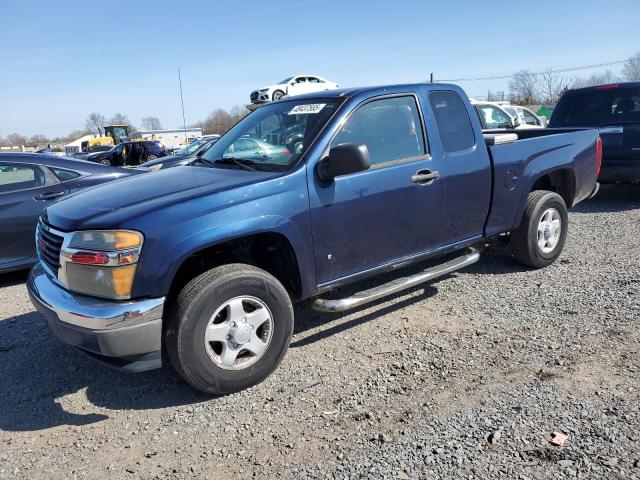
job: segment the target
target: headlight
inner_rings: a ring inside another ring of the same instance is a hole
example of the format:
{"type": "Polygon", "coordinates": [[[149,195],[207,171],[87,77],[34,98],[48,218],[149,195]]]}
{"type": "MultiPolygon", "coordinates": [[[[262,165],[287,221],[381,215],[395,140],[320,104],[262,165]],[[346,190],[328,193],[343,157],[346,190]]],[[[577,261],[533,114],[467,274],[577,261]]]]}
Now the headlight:
{"type": "Polygon", "coordinates": [[[143,236],[139,232],[124,230],[104,230],[102,231],[83,231],[72,233],[67,243],[63,245],[60,258],[61,262],[60,280],[69,290],[95,296],[116,299],[128,299],[131,295],[131,291],[139,257],[143,242],[143,236]]]}

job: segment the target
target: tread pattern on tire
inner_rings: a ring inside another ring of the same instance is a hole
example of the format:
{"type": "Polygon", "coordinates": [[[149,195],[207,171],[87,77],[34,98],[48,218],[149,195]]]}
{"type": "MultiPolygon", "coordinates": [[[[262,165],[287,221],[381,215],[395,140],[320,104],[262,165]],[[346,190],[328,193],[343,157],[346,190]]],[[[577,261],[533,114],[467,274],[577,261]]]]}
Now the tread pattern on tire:
{"type": "MultiPolygon", "coordinates": [[[[566,213],[566,205],[561,196],[554,192],[546,190],[536,190],[529,193],[520,225],[511,234],[510,246],[514,255],[519,262],[525,265],[535,268],[541,268],[545,266],[536,261],[537,251],[532,251],[533,246],[529,242],[529,230],[531,219],[543,198],[551,194],[560,202],[566,213]]],[[[566,221],[563,221],[562,227],[565,237],[568,226],[566,221]]],[[[559,251],[563,249],[563,244],[559,244],[559,251]]]]}
{"type": "MultiPolygon", "coordinates": [[[[198,379],[180,359],[184,347],[179,340],[178,335],[181,320],[185,317],[190,307],[194,305],[198,296],[207,295],[204,287],[224,276],[236,274],[238,276],[249,275],[276,281],[274,286],[281,289],[280,293],[288,297],[288,293],[278,280],[266,271],[250,265],[249,264],[225,264],[202,273],[190,281],[180,292],[167,315],[166,342],[166,350],[172,365],[179,374],[183,378],[194,387],[199,390],[207,392],[212,391],[210,385],[199,382],[198,379]]],[[[293,319],[293,309],[290,303],[290,314],[293,319]]],[[[212,392],[224,394],[228,392],[212,392]]]]}

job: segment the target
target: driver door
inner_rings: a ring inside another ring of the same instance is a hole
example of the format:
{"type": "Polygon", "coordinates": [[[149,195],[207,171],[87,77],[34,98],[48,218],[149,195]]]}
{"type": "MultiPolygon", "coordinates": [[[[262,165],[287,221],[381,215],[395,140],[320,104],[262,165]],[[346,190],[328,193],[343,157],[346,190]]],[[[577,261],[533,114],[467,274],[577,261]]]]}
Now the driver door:
{"type": "Polygon", "coordinates": [[[363,104],[354,111],[331,142],[330,147],[345,143],[368,146],[371,165],[369,170],[340,176],[328,182],[321,181],[314,170],[308,173],[314,248],[317,280],[321,286],[434,249],[440,239],[438,232],[445,216],[443,178],[424,183],[418,175],[427,171],[436,172],[442,168],[439,159],[432,159],[427,153],[425,135],[416,97],[413,93],[400,96],[379,97],[363,104]]]}

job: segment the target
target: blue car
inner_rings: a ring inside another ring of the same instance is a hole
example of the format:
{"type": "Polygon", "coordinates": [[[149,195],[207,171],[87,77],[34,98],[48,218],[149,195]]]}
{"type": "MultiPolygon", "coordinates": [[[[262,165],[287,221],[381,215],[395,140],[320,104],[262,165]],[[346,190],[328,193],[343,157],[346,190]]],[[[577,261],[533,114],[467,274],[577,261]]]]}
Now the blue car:
{"type": "Polygon", "coordinates": [[[110,167],[79,160],[42,154],[8,153],[0,153],[0,272],[29,268],[36,260],[35,253],[34,236],[37,222],[42,210],[54,202],[82,189],[132,175],[140,172],[110,167]]]}

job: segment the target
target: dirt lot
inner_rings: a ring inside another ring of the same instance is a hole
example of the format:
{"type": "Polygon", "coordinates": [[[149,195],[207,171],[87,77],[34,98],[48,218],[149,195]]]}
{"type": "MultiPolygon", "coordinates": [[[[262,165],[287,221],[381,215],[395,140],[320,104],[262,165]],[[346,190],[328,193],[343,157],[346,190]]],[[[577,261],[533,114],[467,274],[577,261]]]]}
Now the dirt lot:
{"type": "Polygon", "coordinates": [[[317,314],[304,305],[296,307],[297,325],[292,347],[279,370],[263,384],[237,395],[210,399],[184,385],[169,368],[138,375],[121,374],[98,365],[53,338],[43,318],[34,312],[27,298],[23,274],[0,275],[0,478],[300,478],[640,478],[640,188],[613,187],[571,212],[568,244],[559,262],[542,271],[522,269],[503,247],[489,251],[479,263],[462,272],[350,314],[337,315],[317,314]],[[568,435],[563,448],[550,444],[553,431],[568,435]],[[314,384],[305,389],[286,395],[299,387],[314,384]]]}

